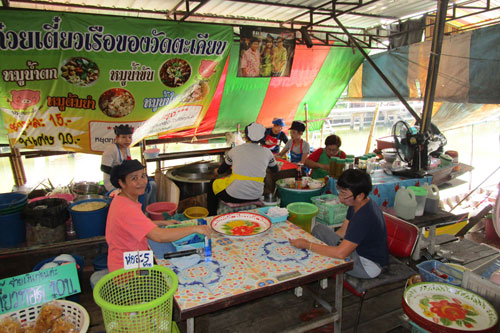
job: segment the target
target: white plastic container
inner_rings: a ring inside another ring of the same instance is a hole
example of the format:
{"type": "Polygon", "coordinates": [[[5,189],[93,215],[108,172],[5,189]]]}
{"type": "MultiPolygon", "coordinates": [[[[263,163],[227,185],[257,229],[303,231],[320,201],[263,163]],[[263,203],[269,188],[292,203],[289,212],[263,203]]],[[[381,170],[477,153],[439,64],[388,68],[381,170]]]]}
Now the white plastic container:
{"type": "Polygon", "coordinates": [[[407,220],[411,220],[415,218],[415,214],[417,205],[415,195],[412,191],[408,190],[404,187],[400,187],[396,194],[395,199],[394,208],[397,216],[403,219],[407,220]]]}
{"type": "Polygon", "coordinates": [[[427,191],[425,188],[416,186],[410,186],[409,185],[408,190],[414,192],[417,204],[415,214],[415,216],[422,216],[424,213],[425,204],[427,199],[427,191]]]}
{"type": "Polygon", "coordinates": [[[425,184],[424,189],[426,186],[427,190],[427,198],[426,200],[424,209],[425,213],[435,214],[438,210],[439,206],[439,199],[440,201],[439,191],[438,187],[434,184],[429,185],[425,184]]]}

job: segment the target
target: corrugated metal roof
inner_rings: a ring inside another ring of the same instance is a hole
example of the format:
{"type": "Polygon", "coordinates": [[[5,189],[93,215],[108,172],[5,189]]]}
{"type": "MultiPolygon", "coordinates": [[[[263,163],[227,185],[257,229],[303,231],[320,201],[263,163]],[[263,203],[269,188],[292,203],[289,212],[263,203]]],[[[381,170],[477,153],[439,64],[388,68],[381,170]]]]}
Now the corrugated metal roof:
{"type": "MultiPolygon", "coordinates": [[[[2,0],[3,7],[19,8],[104,14],[209,23],[223,24],[235,26],[238,33],[238,26],[244,25],[291,28],[296,30],[307,24],[312,35],[324,41],[329,37],[348,41],[331,17],[335,3],[335,10],[341,23],[352,33],[368,36],[377,30],[375,37],[383,42],[386,34],[379,32],[384,30],[387,24],[435,11],[437,0],[352,0],[330,1],[298,0],[200,0],[190,1],[166,0],[2,0]],[[368,29],[380,26],[380,29],[368,29]],[[330,31],[333,35],[327,36],[330,31]]],[[[488,24],[499,22],[500,12],[500,0],[459,0],[450,2],[449,16],[467,16],[450,22],[459,27],[477,24],[484,21],[488,24]]]]}

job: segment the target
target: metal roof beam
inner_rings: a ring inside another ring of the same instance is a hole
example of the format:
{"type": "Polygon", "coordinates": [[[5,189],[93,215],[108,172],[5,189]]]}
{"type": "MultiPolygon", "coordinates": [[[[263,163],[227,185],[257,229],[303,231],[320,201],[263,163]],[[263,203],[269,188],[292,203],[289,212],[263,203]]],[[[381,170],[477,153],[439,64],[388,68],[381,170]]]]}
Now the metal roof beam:
{"type": "Polygon", "coordinates": [[[10,8],[14,8],[11,6],[16,3],[24,3],[32,5],[33,4],[38,4],[55,7],[70,8],[89,9],[103,11],[101,10],[106,10],[118,12],[135,13],[142,13],[160,15],[164,15],[168,18],[170,12],[168,10],[166,11],[146,10],[142,9],[140,10],[128,8],[123,8],[102,6],[98,6],[79,4],[58,3],[49,1],[37,0],[36,2],[29,0],[1,0],[4,1],[9,1],[10,5],[10,8]]]}
{"type": "Polygon", "coordinates": [[[206,4],[209,0],[205,0],[197,1],[194,2],[199,2],[197,6],[191,11],[189,8],[189,4],[190,0],[185,0],[186,4],[186,11],[184,15],[180,20],[181,21],[183,21],[187,19],[190,15],[195,13],[195,12],[206,4]]]}

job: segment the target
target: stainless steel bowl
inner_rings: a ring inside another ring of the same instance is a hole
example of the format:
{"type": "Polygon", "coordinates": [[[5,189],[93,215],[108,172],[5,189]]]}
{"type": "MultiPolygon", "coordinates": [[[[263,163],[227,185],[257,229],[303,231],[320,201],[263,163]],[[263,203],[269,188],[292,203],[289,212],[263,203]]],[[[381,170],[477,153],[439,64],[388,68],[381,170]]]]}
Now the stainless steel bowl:
{"type": "Polygon", "coordinates": [[[94,194],[87,194],[83,195],[77,195],[73,201],[74,202],[78,202],[83,200],[94,199],[101,199],[108,200],[111,198],[100,195],[94,194]]]}
{"type": "Polygon", "coordinates": [[[85,182],[80,182],[74,183],[71,189],[73,193],[73,194],[77,195],[98,194],[103,194],[104,192],[104,188],[97,183],[93,182],[87,182],[83,181],[85,182]]]}

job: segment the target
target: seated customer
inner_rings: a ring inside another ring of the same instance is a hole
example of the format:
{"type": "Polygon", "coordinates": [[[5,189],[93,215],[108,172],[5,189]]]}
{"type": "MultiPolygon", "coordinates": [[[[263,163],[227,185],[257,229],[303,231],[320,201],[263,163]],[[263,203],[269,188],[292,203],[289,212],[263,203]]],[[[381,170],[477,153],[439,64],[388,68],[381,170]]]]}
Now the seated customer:
{"type": "Polygon", "coordinates": [[[264,189],[264,179],[268,166],[273,173],[278,171],[278,167],[274,157],[270,150],[259,145],[264,136],[265,128],[261,125],[254,122],[249,125],[245,128],[246,143],[233,148],[226,153],[224,160],[220,167],[215,171],[219,174],[223,174],[232,169],[232,174],[228,177],[217,179],[212,183],[211,190],[208,191],[207,198],[208,209],[211,215],[217,215],[217,210],[218,200],[217,199],[232,203],[241,203],[259,200],[263,193],[264,189]]]}
{"type": "Polygon", "coordinates": [[[342,151],[340,149],[342,142],[339,136],[335,135],[329,135],[325,140],[325,148],[321,148],[317,149],[306,159],[305,164],[309,168],[313,169],[311,175],[312,178],[323,178],[329,174],[329,168],[330,158],[335,157],[346,158],[346,154],[342,151]]]}
{"type": "Polygon", "coordinates": [[[123,252],[140,251],[146,251],[148,248],[147,238],[157,242],[172,242],[179,239],[194,233],[198,233],[210,236],[211,229],[208,225],[194,226],[189,226],[171,229],[159,228],[159,225],[175,224],[175,221],[152,221],[144,214],[138,201],[139,196],[143,194],[148,181],[143,165],[138,160],[125,160],[120,164],[112,168],[110,176],[111,184],[115,187],[121,189],[120,193],[112,200],[110,206],[107,218],[105,235],[108,246],[108,269],[111,272],[124,267],[123,258],[123,252]]]}
{"type": "Polygon", "coordinates": [[[301,249],[308,249],[321,255],[342,259],[349,257],[354,263],[353,269],[346,274],[359,278],[373,278],[379,275],[383,267],[389,264],[389,252],[387,244],[387,234],[384,216],[381,210],[368,196],[372,188],[370,175],[358,170],[348,169],[339,178],[337,184],[340,199],[343,204],[349,206],[345,220],[342,225],[336,232],[324,225],[318,223],[311,232],[314,236],[329,245],[318,244],[302,239],[290,240],[291,245],[301,249]]]}
{"type": "Polygon", "coordinates": [[[307,141],[303,140],[302,136],[307,126],[301,121],[293,121],[290,128],[290,132],[291,140],[288,141],[283,149],[279,153],[277,156],[281,158],[290,150],[290,161],[295,164],[300,163],[304,164],[305,161],[309,154],[310,147],[307,141]]]}

